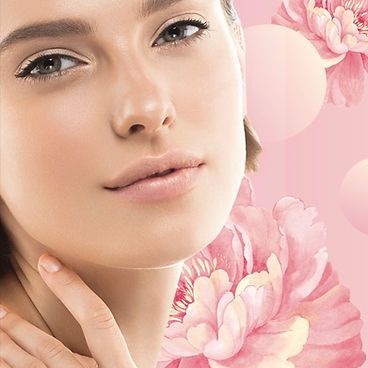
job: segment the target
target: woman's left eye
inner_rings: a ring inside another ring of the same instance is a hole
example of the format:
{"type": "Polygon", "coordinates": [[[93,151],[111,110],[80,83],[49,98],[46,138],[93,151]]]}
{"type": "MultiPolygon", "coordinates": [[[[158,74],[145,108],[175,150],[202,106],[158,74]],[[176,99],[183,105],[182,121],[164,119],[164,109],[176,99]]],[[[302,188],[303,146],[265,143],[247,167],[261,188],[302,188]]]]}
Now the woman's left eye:
{"type": "Polygon", "coordinates": [[[208,22],[204,22],[199,19],[189,19],[181,20],[172,24],[165,29],[159,36],[158,41],[155,41],[154,46],[163,47],[160,45],[164,44],[165,46],[172,47],[172,46],[176,47],[179,43],[183,42],[188,46],[192,40],[193,41],[202,36],[205,31],[208,30],[209,26],[208,22]],[[190,37],[193,33],[196,37],[190,37]],[[197,27],[199,30],[195,31],[197,27]]]}

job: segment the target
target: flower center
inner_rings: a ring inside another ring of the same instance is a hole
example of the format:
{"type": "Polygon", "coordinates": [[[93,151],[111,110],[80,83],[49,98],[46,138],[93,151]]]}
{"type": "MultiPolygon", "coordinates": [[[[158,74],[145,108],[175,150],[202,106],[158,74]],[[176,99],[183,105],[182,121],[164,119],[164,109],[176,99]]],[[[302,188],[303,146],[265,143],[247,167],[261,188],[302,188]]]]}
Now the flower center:
{"type": "Polygon", "coordinates": [[[361,34],[362,33],[368,35],[368,10],[365,5],[366,5],[364,0],[363,1],[349,0],[342,0],[342,6],[346,9],[347,9],[351,10],[354,14],[354,23],[357,27],[361,34]]]}

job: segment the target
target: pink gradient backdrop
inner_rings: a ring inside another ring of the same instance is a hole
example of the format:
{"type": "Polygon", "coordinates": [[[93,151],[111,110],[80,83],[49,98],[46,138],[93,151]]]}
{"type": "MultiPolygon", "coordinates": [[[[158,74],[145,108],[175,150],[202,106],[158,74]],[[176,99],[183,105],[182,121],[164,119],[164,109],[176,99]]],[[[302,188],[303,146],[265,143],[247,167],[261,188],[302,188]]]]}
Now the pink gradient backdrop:
{"type": "MultiPolygon", "coordinates": [[[[319,214],[316,220],[324,221],[327,228],[327,246],[330,260],[340,279],[341,283],[350,289],[352,303],[360,310],[364,324],[362,334],[364,351],[368,353],[368,235],[354,227],[344,214],[340,198],[340,192],[345,176],[356,163],[368,158],[368,79],[367,77],[365,94],[360,104],[349,108],[330,104],[324,104],[314,120],[301,132],[285,140],[277,142],[265,142],[263,146],[264,150],[260,158],[260,167],[257,173],[248,175],[255,189],[255,204],[270,210],[277,200],[286,195],[294,196],[303,200],[307,206],[314,206],[319,214]]],[[[271,16],[275,14],[282,0],[254,1],[234,0],[246,34],[249,27],[262,24],[271,24],[271,16]]],[[[251,120],[252,111],[265,108],[265,106],[251,106],[249,97],[248,102],[249,118],[257,131],[257,121],[251,120]]],[[[367,196],[367,188],[363,194],[367,196]]],[[[368,212],[364,207],[364,215],[368,212]]]]}

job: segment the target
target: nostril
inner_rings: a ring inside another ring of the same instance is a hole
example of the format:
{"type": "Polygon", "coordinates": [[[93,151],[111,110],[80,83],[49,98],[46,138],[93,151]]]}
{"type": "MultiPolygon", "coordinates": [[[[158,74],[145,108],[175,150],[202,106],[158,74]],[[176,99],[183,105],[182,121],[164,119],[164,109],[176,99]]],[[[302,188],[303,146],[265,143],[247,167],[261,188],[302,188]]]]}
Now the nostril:
{"type": "Polygon", "coordinates": [[[134,124],[129,130],[134,134],[134,133],[143,129],[144,127],[142,125],[138,124],[134,124]]]}

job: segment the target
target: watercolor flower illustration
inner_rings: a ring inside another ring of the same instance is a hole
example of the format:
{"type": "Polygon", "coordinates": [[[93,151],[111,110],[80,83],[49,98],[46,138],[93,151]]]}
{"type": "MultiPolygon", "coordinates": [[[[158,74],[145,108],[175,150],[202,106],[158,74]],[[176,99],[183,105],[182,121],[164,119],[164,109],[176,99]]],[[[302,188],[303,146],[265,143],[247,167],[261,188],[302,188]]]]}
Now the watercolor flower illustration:
{"type": "Polygon", "coordinates": [[[271,213],[253,205],[253,191],[248,178],[244,176],[234,205],[226,223],[218,237],[208,246],[186,261],[181,274],[166,331],[162,343],[157,368],[245,368],[285,368],[298,367],[302,368],[317,367],[321,368],[360,367],[366,359],[362,346],[360,332],[362,325],[359,311],[350,302],[349,290],[340,284],[336,273],[329,262],[325,245],[326,231],[323,222],[313,222],[317,211],[312,207],[306,208],[301,200],[291,197],[284,197],[275,204],[271,213]]]}
{"type": "Polygon", "coordinates": [[[327,90],[325,102],[349,107],[360,102],[364,93],[364,83],[368,67],[368,0],[284,0],[278,11],[271,19],[271,23],[285,26],[300,32],[316,47],[326,67],[327,79],[327,90]]]}

